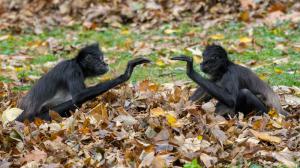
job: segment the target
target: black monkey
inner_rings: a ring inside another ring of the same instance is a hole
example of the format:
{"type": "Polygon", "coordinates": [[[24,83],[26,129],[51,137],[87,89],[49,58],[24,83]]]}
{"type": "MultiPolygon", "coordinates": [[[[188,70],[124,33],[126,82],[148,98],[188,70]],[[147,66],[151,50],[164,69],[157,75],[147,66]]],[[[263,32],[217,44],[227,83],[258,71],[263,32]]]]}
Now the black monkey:
{"type": "Polygon", "coordinates": [[[25,111],[16,119],[19,121],[23,121],[27,118],[30,122],[36,117],[46,120],[50,120],[49,109],[58,112],[61,116],[66,117],[70,116],[69,110],[74,110],[83,103],[91,99],[128,80],[132,73],[135,66],[144,63],[151,62],[147,59],[143,58],[139,58],[129,61],[125,73],[112,80],[104,82],[88,88],[85,87],[84,80],[88,77],[92,77],[105,74],[108,70],[108,66],[104,61],[104,57],[98,43],[96,43],[82,48],[75,58],[61,62],[48,72],[48,73],[41,77],[27,94],[20,102],[19,107],[25,111]]]}
{"type": "Polygon", "coordinates": [[[195,101],[199,99],[207,101],[213,97],[218,100],[216,107],[216,113],[223,115],[228,114],[232,115],[238,112],[248,113],[254,111],[265,113],[272,108],[282,115],[287,116],[287,112],[283,110],[280,104],[279,98],[270,87],[248,68],[236,64],[230,61],[227,56],[227,52],[221,46],[215,45],[208,45],[203,53],[203,61],[201,64],[201,70],[205,73],[209,75],[209,79],[204,78],[193,69],[193,61],[191,57],[183,56],[173,57],[172,60],[179,60],[187,62],[187,75],[200,86],[193,94],[190,98],[191,101],[195,101]]]}

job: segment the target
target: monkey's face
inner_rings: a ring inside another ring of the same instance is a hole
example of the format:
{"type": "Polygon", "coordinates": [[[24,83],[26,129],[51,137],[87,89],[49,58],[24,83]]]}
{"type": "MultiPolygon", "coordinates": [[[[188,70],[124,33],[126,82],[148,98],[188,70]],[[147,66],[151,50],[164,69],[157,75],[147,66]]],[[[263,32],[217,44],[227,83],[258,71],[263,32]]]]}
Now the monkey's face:
{"type": "Polygon", "coordinates": [[[221,68],[223,63],[221,62],[224,62],[220,59],[205,59],[207,60],[202,60],[204,61],[200,64],[201,70],[205,73],[206,73],[210,75],[213,75],[217,73],[221,68]]]}
{"type": "Polygon", "coordinates": [[[76,58],[79,63],[81,66],[86,77],[87,76],[96,76],[104,74],[109,70],[108,64],[106,64],[104,60],[104,56],[100,48],[98,43],[97,43],[87,46],[80,50],[80,51],[77,58],[76,58]]]}
{"type": "Polygon", "coordinates": [[[200,65],[201,69],[203,72],[213,76],[224,73],[226,71],[228,63],[229,60],[228,60],[226,51],[220,46],[214,45],[212,45],[207,47],[203,53],[203,61],[200,65]]]}
{"type": "Polygon", "coordinates": [[[95,53],[86,55],[85,59],[83,61],[85,66],[84,70],[85,69],[87,76],[96,76],[106,74],[104,73],[108,72],[109,68],[107,63],[105,63],[103,54],[100,52],[96,54],[95,53]]]}

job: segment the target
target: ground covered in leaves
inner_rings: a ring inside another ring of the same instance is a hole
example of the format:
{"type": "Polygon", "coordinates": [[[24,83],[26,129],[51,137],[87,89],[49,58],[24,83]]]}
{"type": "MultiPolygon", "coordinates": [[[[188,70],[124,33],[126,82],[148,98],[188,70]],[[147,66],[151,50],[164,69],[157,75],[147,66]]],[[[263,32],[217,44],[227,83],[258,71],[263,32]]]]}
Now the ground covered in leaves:
{"type": "Polygon", "coordinates": [[[299,167],[300,159],[300,28],[299,24],[300,4],[295,1],[256,1],[252,0],[232,1],[205,1],[188,3],[184,0],[176,1],[82,1],[72,0],[34,1],[0,0],[0,62],[1,66],[0,79],[0,167],[132,167],[200,167],[273,167],[299,167]],[[62,118],[51,112],[53,122],[45,122],[38,119],[33,123],[8,122],[19,110],[14,108],[17,102],[40,76],[62,59],[73,57],[82,46],[96,41],[100,43],[110,67],[110,72],[99,78],[88,80],[88,86],[109,79],[122,73],[128,60],[141,56],[151,59],[153,64],[138,67],[129,82],[112,90],[85,104],[69,118],[62,118]],[[201,60],[201,52],[205,45],[213,42],[223,45],[228,51],[232,60],[250,68],[258,74],[260,78],[271,84],[280,97],[284,108],[292,114],[288,118],[281,118],[274,110],[262,116],[237,114],[234,118],[225,118],[214,114],[215,100],[205,103],[193,103],[186,101],[196,86],[186,77],[184,64],[168,60],[172,56],[184,53],[194,58],[196,70],[201,60]]]}
{"type": "MultiPolygon", "coordinates": [[[[223,167],[227,165],[239,165],[261,167],[258,165],[269,166],[282,166],[295,167],[299,164],[300,152],[300,134],[299,113],[286,119],[281,118],[277,113],[271,111],[267,114],[262,116],[245,116],[240,113],[235,117],[226,119],[213,113],[215,102],[213,101],[202,105],[192,104],[187,101],[190,90],[186,83],[180,82],[173,84],[158,85],[145,80],[134,86],[124,85],[110,91],[96,100],[86,104],[81,108],[70,118],[63,119],[53,113],[53,120],[51,123],[36,119],[34,123],[11,123],[1,128],[0,136],[1,148],[0,155],[2,159],[0,163],[2,165],[17,167],[24,164],[28,167],[33,167],[37,165],[42,165],[46,167],[83,167],[84,165],[94,167],[111,167],[115,166],[136,167],[167,167],[182,166],[195,158],[200,160],[201,164],[206,167],[223,167]]],[[[295,93],[299,94],[300,90],[296,88],[280,87],[275,90],[284,97],[292,97],[295,93]]],[[[287,109],[299,108],[299,104],[286,105],[292,102],[283,103],[287,109]]]]}

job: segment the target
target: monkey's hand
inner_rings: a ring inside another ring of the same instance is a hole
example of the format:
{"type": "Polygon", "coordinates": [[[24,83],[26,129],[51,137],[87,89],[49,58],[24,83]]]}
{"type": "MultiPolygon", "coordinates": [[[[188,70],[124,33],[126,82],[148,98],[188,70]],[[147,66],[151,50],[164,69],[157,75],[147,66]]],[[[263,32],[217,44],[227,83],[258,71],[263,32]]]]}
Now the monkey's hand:
{"type": "Polygon", "coordinates": [[[128,63],[127,67],[131,67],[129,66],[134,67],[137,65],[145,63],[150,63],[151,61],[149,59],[145,58],[135,58],[137,59],[130,60],[128,63]]]}
{"type": "Polygon", "coordinates": [[[190,57],[183,55],[179,55],[181,56],[176,56],[171,58],[171,60],[177,60],[184,61],[188,63],[193,63],[193,59],[190,57]]]}
{"type": "Polygon", "coordinates": [[[194,73],[193,64],[193,59],[190,57],[183,55],[179,55],[181,56],[177,56],[170,59],[173,60],[178,60],[187,62],[187,74],[189,77],[192,73],[193,71],[194,73]]]}
{"type": "Polygon", "coordinates": [[[135,67],[136,66],[140,64],[148,63],[152,62],[148,59],[146,58],[137,58],[132,60],[131,60],[128,62],[126,70],[124,76],[125,74],[125,77],[129,79],[133,71],[133,70],[135,67]]]}

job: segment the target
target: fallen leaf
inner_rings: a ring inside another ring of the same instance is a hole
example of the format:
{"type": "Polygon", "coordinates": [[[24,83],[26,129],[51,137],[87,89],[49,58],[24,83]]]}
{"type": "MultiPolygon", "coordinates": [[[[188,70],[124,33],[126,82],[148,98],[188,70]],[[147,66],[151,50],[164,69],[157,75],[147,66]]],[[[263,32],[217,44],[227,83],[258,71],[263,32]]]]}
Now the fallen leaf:
{"type": "Polygon", "coordinates": [[[152,83],[148,80],[144,80],[140,82],[139,83],[138,87],[139,91],[148,91],[157,92],[159,88],[159,85],[154,83],[152,83]]]}
{"type": "Polygon", "coordinates": [[[198,140],[202,140],[203,138],[204,137],[200,135],[198,136],[197,137],[198,140]]]}
{"type": "Polygon", "coordinates": [[[221,40],[225,38],[226,37],[222,34],[213,34],[215,35],[211,35],[210,38],[214,40],[221,40]]]}
{"type": "Polygon", "coordinates": [[[156,143],[157,142],[169,140],[169,138],[170,134],[168,129],[165,128],[161,130],[153,139],[156,143]]]}
{"type": "Polygon", "coordinates": [[[138,122],[135,118],[130,115],[118,115],[117,117],[112,120],[116,122],[124,123],[124,125],[129,126],[131,126],[138,123],[138,122]]]}
{"type": "Polygon", "coordinates": [[[248,37],[242,37],[238,40],[242,43],[248,43],[252,42],[252,39],[248,37]]]}
{"type": "Polygon", "coordinates": [[[281,138],[274,136],[269,135],[269,133],[263,132],[258,132],[254,130],[250,129],[250,131],[256,138],[266,141],[270,142],[279,143],[281,142],[281,138]]]}
{"type": "Polygon", "coordinates": [[[225,133],[224,131],[220,130],[221,129],[217,126],[213,126],[210,130],[212,134],[220,143],[222,145],[226,142],[228,138],[225,133]]]}
{"type": "Polygon", "coordinates": [[[56,121],[57,122],[62,122],[63,120],[63,119],[58,113],[54,111],[50,111],[49,114],[52,120],[56,121]]]}
{"type": "Polygon", "coordinates": [[[256,8],[256,4],[255,0],[239,0],[239,1],[241,5],[242,9],[247,10],[251,9],[255,9],[256,8]]]}
{"type": "Polygon", "coordinates": [[[248,11],[244,11],[240,13],[239,20],[245,22],[249,22],[250,20],[250,16],[248,11]]]}
{"type": "Polygon", "coordinates": [[[273,108],[269,110],[268,114],[273,118],[280,116],[279,115],[277,111],[273,108]]]}
{"type": "Polygon", "coordinates": [[[129,35],[131,32],[128,30],[122,30],[120,33],[120,34],[125,35],[129,35]]]}
{"type": "Polygon", "coordinates": [[[211,145],[208,141],[202,140],[197,139],[199,138],[186,138],[184,141],[184,143],[180,145],[181,150],[182,150],[188,153],[192,152],[196,152],[202,149],[209,147],[211,145]]]}
{"type": "Polygon", "coordinates": [[[159,168],[168,167],[166,166],[166,162],[165,158],[164,158],[160,155],[157,156],[156,155],[152,162],[151,166],[154,168],[159,168]]]}
{"type": "Polygon", "coordinates": [[[215,111],[215,105],[211,102],[206,102],[208,103],[204,103],[201,107],[205,112],[212,113],[215,111]]]}
{"type": "Polygon", "coordinates": [[[219,160],[215,157],[210,156],[204,153],[201,153],[200,155],[200,159],[204,164],[206,167],[213,167],[218,161],[219,160]]]}
{"type": "Polygon", "coordinates": [[[39,126],[43,124],[45,122],[43,120],[39,118],[35,118],[34,120],[34,124],[39,127],[39,126]]]}
{"type": "Polygon", "coordinates": [[[148,167],[150,166],[153,161],[155,157],[154,156],[154,152],[151,152],[147,154],[146,153],[145,157],[142,158],[141,163],[139,166],[139,168],[148,167]]]}
{"type": "Polygon", "coordinates": [[[166,117],[168,124],[173,127],[176,126],[177,119],[176,118],[176,117],[170,114],[167,114],[166,117]]]}
{"type": "Polygon", "coordinates": [[[5,110],[2,114],[2,118],[1,118],[3,125],[6,125],[8,122],[13,121],[23,112],[23,110],[18,108],[9,108],[5,110]]]}
{"type": "Polygon", "coordinates": [[[273,3],[269,8],[269,12],[271,12],[269,13],[279,11],[283,12],[287,12],[286,11],[287,8],[285,4],[279,2],[275,2],[277,3],[273,3]]]}
{"type": "Polygon", "coordinates": [[[154,108],[150,110],[150,117],[153,117],[164,116],[166,113],[162,108],[158,107],[156,108],[154,108]]]}
{"type": "Polygon", "coordinates": [[[156,65],[162,68],[164,68],[166,65],[164,61],[160,59],[159,58],[156,62],[155,61],[156,65]]]}
{"type": "Polygon", "coordinates": [[[20,160],[22,163],[27,162],[35,161],[38,162],[42,160],[45,160],[47,157],[47,153],[45,153],[45,152],[38,149],[36,149],[27,154],[22,158],[20,160]]]}
{"type": "Polygon", "coordinates": [[[98,122],[100,121],[107,122],[109,121],[108,116],[107,108],[106,108],[105,104],[101,103],[99,104],[91,110],[91,117],[92,117],[98,122]]]}
{"type": "Polygon", "coordinates": [[[264,81],[267,80],[267,74],[259,74],[258,77],[262,80],[264,81]]]}
{"type": "Polygon", "coordinates": [[[278,74],[282,74],[284,71],[278,68],[274,68],[274,72],[278,74]]]}
{"type": "Polygon", "coordinates": [[[193,54],[191,55],[194,55],[200,57],[202,55],[202,51],[198,48],[200,47],[190,47],[185,49],[193,54]]]}
{"type": "Polygon", "coordinates": [[[180,30],[172,29],[168,29],[164,30],[164,33],[167,34],[172,34],[178,32],[180,30]]]}
{"type": "Polygon", "coordinates": [[[2,35],[4,36],[0,36],[0,41],[6,40],[12,37],[10,36],[12,35],[2,35]]]}
{"type": "Polygon", "coordinates": [[[297,165],[296,160],[292,159],[297,157],[297,156],[295,157],[294,154],[295,156],[294,152],[288,150],[288,148],[285,148],[285,149],[279,152],[272,152],[272,156],[277,160],[284,164],[284,165],[288,167],[293,168],[297,167],[297,165]]]}

